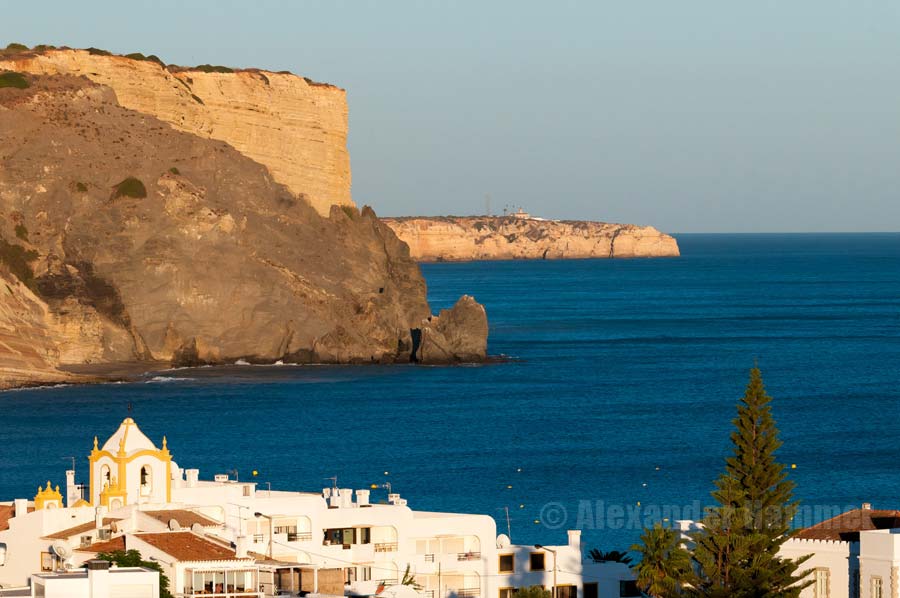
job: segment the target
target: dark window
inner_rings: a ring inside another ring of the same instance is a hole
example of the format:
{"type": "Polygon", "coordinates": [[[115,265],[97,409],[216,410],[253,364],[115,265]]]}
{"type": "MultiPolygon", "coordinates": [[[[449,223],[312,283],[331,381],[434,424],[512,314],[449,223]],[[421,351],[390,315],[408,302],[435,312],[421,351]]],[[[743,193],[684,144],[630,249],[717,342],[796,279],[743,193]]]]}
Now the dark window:
{"type": "Polygon", "coordinates": [[[577,591],[576,586],[572,585],[558,585],[557,588],[557,598],[577,598],[577,591]]]}
{"type": "Polygon", "coordinates": [[[359,531],[359,537],[358,544],[367,544],[371,543],[371,528],[361,528],[357,531],[359,531]]]}
{"type": "Polygon", "coordinates": [[[583,587],[583,598],[598,598],[598,583],[585,583],[583,587]]]}
{"type": "Polygon", "coordinates": [[[507,573],[514,572],[514,554],[503,554],[499,556],[499,572],[503,573],[507,573]]]}
{"type": "Polygon", "coordinates": [[[517,588],[512,588],[506,587],[504,588],[500,588],[499,591],[498,598],[514,598],[514,597],[518,590],[517,588]]]}
{"type": "Polygon", "coordinates": [[[638,590],[637,582],[632,580],[633,581],[620,581],[620,597],[639,597],[642,595],[639,589],[638,590]]]}
{"type": "Polygon", "coordinates": [[[545,570],[545,553],[531,553],[530,558],[530,571],[541,571],[545,570]]]}

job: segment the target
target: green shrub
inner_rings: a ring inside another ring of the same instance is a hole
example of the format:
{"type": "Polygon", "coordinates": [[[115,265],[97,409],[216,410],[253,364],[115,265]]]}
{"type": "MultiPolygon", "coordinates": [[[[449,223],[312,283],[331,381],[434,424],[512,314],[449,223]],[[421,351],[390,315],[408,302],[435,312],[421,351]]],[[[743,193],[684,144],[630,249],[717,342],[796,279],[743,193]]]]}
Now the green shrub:
{"type": "Polygon", "coordinates": [[[194,67],[195,71],[196,70],[209,73],[210,72],[225,73],[233,73],[234,69],[225,66],[205,64],[194,67]]]}
{"type": "Polygon", "coordinates": [[[173,174],[174,175],[179,175],[181,174],[178,168],[173,166],[169,169],[169,173],[173,174]]]}
{"type": "Polygon", "coordinates": [[[33,51],[38,52],[43,52],[56,49],[56,47],[52,45],[43,44],[39,44],[35,46],[34,45],[33,51]]]}
{"type": "Polygon", "coordinates": [[[88,189],[87,185],[81,182],[76,182],[74,186],[76,191],[80,193],[85,193],[89,190],[88,189]]]}
{"type": "Polygon", "coordinates": [[[355,220],[355,211],[353,207],[351,206],[346,205],[342,205],[341,208],[348,218],[352,219],[350,220],[355,220]]]}
{"type": "Polygon", "coordinates": [[[30,84],[27,78],[23,74],[12,71],[7,71],[0,73],[0,88],[9,87],[21,89],[29,88],[30,84]]]}
{"type": "Polygon", "coordinates": [[[29,49],[26,45],[19,43],[10,43],[4,48],[8,51],[15,52],[25,51],[29,49]]]}
{"type": "Polygon", "coordinates": [[[16,237],[24,241],[28,242],[28,230],[24,224],[17,224],[15,227],[15,233],[16,237]]]}
{"type": "Polygon", "coordinates": [[[30,288],[33,283],[34,275],[29,263],[38,258],[38,252],[31,250],[25,250],[22,246],[9,243],[0,237],[0,262],[6,265],[12,274],[30,288]]]}
{"type": "Polygon", "coordinates": [[[126,54],[125,57],[130,59],[142,61],[147,61],[154,62],[162,66],[166,66],[161,59],[155,55],[146,56],[141,53],[137,52],[135,53],[126,54]]]}
{"type": "Polygon", "coordinates": [[[112,54],[111,52],[93,47],[86,48],[89,54],[93,55],[106,56],[111,56],[112,54]]]}
{"type": "Polygon", "coordinates": [[[121,197],[129,197],[139,199],[146,198],[147,194],[144,184],[138,179],[134,177],[128,177],[118,184],[114,186],[114,191],[112,197],[114,199],[121,197]]]}

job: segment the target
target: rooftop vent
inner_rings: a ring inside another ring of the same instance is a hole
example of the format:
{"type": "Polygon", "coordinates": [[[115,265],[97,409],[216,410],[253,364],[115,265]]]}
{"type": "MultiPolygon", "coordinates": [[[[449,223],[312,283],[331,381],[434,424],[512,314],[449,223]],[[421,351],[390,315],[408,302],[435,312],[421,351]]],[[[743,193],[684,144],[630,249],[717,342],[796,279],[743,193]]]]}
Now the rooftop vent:
{"type": "Polygon", "coordinates": [[[864,502],[866,503],[862,503],[862,510],[871,510],[872,508],[872,504],[868,502],[864,502]]]}

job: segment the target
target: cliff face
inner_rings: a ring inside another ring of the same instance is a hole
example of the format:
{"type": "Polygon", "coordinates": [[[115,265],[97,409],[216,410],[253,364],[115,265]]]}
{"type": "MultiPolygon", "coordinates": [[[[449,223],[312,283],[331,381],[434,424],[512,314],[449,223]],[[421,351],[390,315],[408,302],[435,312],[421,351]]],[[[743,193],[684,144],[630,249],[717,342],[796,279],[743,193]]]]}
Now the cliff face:
{"type": "Polygon", "coordinates": [[[482,260],[659,257],[679,256],[679,250],[676,239],[651,227],[594,222],[523,219],[512,217],[454,217],[424,218],[384,218],[384,222],[391,227],[400,239],[409,245],[411,256],[418,261],[461,261],[482,260]]]}
{"type": "Polygon", "coordinates": [[[50,313],[46,305],[4,267],[0,266],[0,339],[0,389],[32,383],[53,383],[70,381],[71,377],[55,369],[59,359],[59,352],[49,336],[50,313]]]}
{"type": "MultiPolygon", "coordinates": [[[[111,89],[69,76],[31,76],[28,89],[0,88],[0,264],[17,282],[0,303],[0,372],[30,368],[36,377],[58,365],[159,360],[181,365],[228,362],[243,358],[251,361],[356,362],[410,360],[429,317],[425,283],[407,248],[369,209],[333,206],[326,218],[270,177],[268,169],[221,142],[176,130],[158,118],[121,107],[111,89]]],[[[438,362],[472,358],[473,341],[464,334],[444,330],[450,349],[438,362]]]]}
{"type": "Polygon", "coordinates": [[[84,50],[48,50],[41,53],[28,53],[0,58],[0,69],[37,74],[60,74],[81,75],[113,89],[121,106],[157,117],[184,132],[227,142],[240,152],[267,167],[276,181],[283,184],[327,217],[331,204],[352,205],[350,163],[347,149],[348,115],[345,91],[334,86],[310,82],[300,76],[261,71],[209,72],[176,68],[168,69],[156,62],[88,52],[84,50]]]}

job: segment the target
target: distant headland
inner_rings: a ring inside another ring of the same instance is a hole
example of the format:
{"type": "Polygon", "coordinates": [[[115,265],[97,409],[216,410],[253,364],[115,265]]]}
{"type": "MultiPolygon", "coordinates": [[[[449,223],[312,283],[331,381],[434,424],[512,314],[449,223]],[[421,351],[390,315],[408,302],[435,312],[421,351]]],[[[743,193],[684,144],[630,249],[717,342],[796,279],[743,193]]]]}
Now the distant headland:
{"type": "Polygon", "coordinates": [[[412,259],[423,262],[532,259],[631,258],[658,257],[678,257],[680,253],[676,239],[652,227],[601,222],[549,220],[534,217],[521,211],[503,216],[470,216],[382,218],[384,222],[408,245],[412,259]]]}

